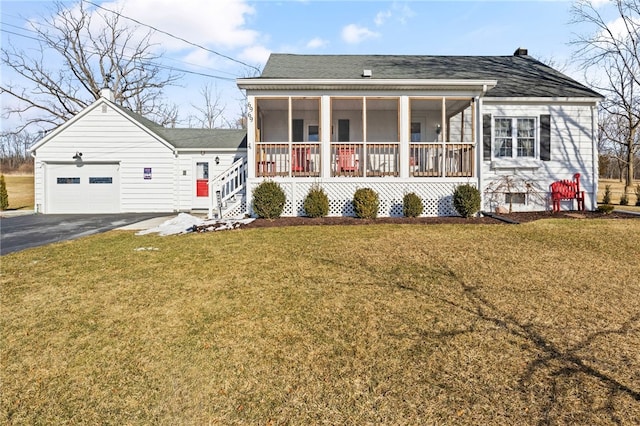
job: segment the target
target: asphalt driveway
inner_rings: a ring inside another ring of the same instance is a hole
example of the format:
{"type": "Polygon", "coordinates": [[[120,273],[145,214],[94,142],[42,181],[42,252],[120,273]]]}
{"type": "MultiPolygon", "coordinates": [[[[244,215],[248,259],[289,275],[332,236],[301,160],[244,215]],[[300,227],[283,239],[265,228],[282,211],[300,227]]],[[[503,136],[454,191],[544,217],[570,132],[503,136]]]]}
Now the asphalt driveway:
{"type": "Polygon", "coordinates": [[[61,241],[68,240],[103,232],[160,216],[170,216],[171,214],[146,213],[142,214],[109,214],[87,215],[57,214],[49,215],[35,214],[0,218],[0,255],[61,241]]]}

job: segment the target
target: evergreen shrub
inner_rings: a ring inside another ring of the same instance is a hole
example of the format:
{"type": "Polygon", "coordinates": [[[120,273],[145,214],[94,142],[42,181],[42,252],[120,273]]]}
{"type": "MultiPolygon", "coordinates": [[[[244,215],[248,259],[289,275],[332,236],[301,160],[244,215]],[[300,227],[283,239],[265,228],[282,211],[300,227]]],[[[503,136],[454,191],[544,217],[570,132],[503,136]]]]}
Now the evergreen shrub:
{"type": "Polygon", "coordinates": [[[463,184],[456,188],[453,195],[453,205],[458,214],[466,218],[473,216],[480,210],[481,202],[480,190],[469,184],[463,184]]]}
{"type": "Polygon", "coordinates": [[[4,210],[8,209],[9,205],[8,194],[5,180],[4,175],[0,175],[0,210],[4,210]]]}
{"type": "Polygon", "coordinates": [[[415,193],[411,192],[404,195],[403,200],[403,215],[406,217],[416,217],[420,216],[423,212],[423,206],[421,198],[415,193]]]}
{"type": "Polygon", "coordinates": [[[305,212],[307,216],[312,218],[323,217],[327,216],[329,212],[329,201],[328,197],[321,187],[314,185],[310,190],[305,199],[303,205],[305,212]]]}
{"type": "Polygon", "coordinates": [[[257,216],[261,218],[272,219],[280,217],[283,211],[286,200],[286,196],[283,190],[278,183],[269,180],[265,180],[256,187],[253,191],[253,210],[257,216]]]}
{"type": "Polygon", "coordinates": [[[379,196],[373,189],[367,188],[358,188],[354,194],[353,201],[354,209],[356,217],[361,218],[367,218],[371,219],[376,218],[379,205],[379,196]]]}

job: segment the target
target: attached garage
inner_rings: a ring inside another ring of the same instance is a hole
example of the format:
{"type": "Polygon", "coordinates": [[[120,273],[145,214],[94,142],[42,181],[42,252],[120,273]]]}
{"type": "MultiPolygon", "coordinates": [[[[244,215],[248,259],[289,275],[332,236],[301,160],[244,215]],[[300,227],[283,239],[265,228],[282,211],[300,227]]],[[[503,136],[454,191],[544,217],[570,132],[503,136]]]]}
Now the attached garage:
{"type": "Polygon", "coordinates": [[[224,172],[238,159],[246,156],[246,132],[242,130],[218,129],[195,129],[165,128],[115,103],[109,89],[104,89],[102,97],[62,125],[48,134],[30,149],[34,158],[35,206],[39,213],[74,214],[168,212],[208,209],[211,198],[208,192],[208,181],[224,172]]]}
{"type": "Polygon", "coordinates": [[[120,191],[119,164],[115,163],[101,164],[79,163],[65,164],[47,164],[45,173],[48,213],[120,213],[120,191]]]}

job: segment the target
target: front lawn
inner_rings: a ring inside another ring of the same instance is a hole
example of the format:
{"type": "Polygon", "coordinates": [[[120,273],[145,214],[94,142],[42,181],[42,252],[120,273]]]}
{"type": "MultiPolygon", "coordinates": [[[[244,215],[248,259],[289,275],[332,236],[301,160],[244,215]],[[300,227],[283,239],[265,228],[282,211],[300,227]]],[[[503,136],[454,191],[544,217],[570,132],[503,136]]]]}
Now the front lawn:
{"type": "Polygon", "coordinates": [[[15,424],[471,424],[640,424],[640,220],[544,220],[516,226],[476,225],[403,225],[329,226],[252,229],[172,237],[142,236],[120,231],[2,256],[0,339],[2,423],[15,424]]]}

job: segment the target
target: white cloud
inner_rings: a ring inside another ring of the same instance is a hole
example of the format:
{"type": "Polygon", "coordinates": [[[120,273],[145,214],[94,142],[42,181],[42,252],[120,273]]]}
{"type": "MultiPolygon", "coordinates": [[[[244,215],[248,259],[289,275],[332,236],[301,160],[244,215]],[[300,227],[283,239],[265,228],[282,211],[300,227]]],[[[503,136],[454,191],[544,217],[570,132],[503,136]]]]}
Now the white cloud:
{"type": "Polygon", "coordinates": [[[359,26],[355,24],[349,24],[342,29],[342,39],[346,42],[350,44],[356,44],[368,39],[379,37],[379,33],[372,31],[367,28],[359,26]]]}
{"type": "Polygon", "coordinates": [[[311,39],[306,45],[307,48],[312,49],[316,49],[324,47],[328,44],[328,41],[318,37],[311,39]]]}
{"type": "Polygon", "coordinates": [[[377,13],[374,19],[375,26],[381,26],[393,18],[396,21],[403,25],[406,24],[407,20],[415,15],[415,13],[407,4],[403,3],[398,3],[394,2],[389,9],[377,13]]]}
{"type": "Polygon", "coordinates": [[[251,64],[265,64],[272,51],[261,45],[256,45],[245,48],[239,55],[242,60],[251,64]]]}
{"type": "MultiPolygon", "coordinates": [[[[174,0],[116,0],[115,2],[102,4],[105,9],[120,10],[122,14],[194,43],[206,46],[210,48],[236,48],[249,46],[256,42],[259,35],[257,31],[247,28],[247,18],[256,12],[245,0],[227,0],[223,1],[197,0],[181,0],[178,5],[174,0]]],[[[164,49],[171,50],[178,50],[190,48],[188,44],[164,35],[158,35],[158,39],[164,49]]]]}
{"type": "Polygon", "coordinates": [[[392,16],[392,14],[391,10],[387,10],[387,11],[379,11],[374,19],[375,26],[379,26],[383,25],[386,20],[392,16]]]}
{"type": "Polygon", "coordinates": [[[592,0],[592,4],[594,8],[599,8],[611,2],[611,0],[592,0]]]}

